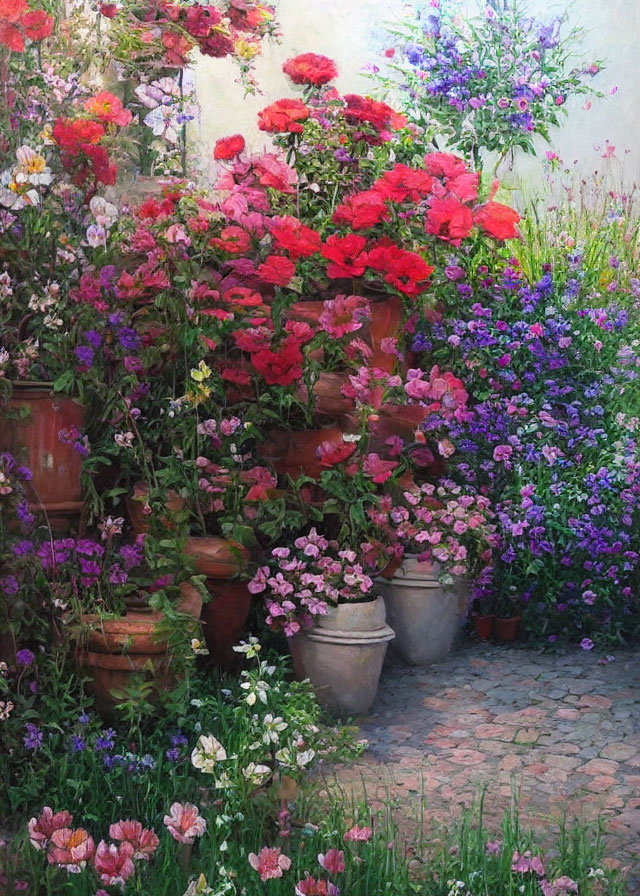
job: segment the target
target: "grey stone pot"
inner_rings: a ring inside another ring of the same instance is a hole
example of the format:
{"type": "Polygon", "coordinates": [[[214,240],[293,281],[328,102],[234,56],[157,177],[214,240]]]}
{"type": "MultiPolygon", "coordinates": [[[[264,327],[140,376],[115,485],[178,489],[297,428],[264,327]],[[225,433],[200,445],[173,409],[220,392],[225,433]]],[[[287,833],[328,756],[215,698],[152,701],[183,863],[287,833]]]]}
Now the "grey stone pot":
{"type": "Polygon", "coordinates": [[[320,701],[326,705],[349,714],[363,714],[370,709],[375,699],[378,683],[388,645],[395,633],[386,625],[384,601],[379,597],[373,601],[342,604],[329,610],[327,614],[318,618],[313,628],[289,639],[295,674],[300,679],[309,678],[320,701]]]}
{"type": "Polygon", "coordinates": [[[391,580],[379,579],[375,585],[385,602],[387,618],[396,635],[392,650],[401,660],[409,665],[426,666],[443,660],[449,652],[467,609],[467,591],[463,581],[451,586],[444,586],[437,579],[438,570],[431,564],[418,561],[415,557],[408,556],[391,580]]]}

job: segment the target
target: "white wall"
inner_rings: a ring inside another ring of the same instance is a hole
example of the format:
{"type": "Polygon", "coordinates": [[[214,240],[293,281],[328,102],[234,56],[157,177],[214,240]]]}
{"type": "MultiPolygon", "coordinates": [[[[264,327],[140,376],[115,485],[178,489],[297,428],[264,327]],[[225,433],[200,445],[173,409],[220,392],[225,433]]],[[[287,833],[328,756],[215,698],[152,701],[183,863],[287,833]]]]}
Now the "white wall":
{"type": "MultiPolygon", "coordinates": [[[[337,60],[341,74],[337,86],[343,91],[372,92],[374,84],[359,73],[362,67],[376,60],[376,54],[384,43],[383,22],[392,20],[411,4],[400,0],[276,0],[283,37],[282,44],[266,44],[255,69],[264,95],[244,97],[243,87],[233,81],[237,75],[234,65],[226,60],[200,59],[194,69],[202,113],[199,135],[199,152],[209,168],[213,144],[218,137],[237,132],[245,133],[251,148],[259,149],[269,142],[256,126],[256,113],[265,105],[291,93],[291,86],[281,71],[282,61],[301,52],[323,53],[337,60]]],[[[604,99],[594,99],[590,111],[584,111],[582,98],[568,104],[569,117],[561,129],[555,132],[553,148],[569,166],[579,168],[584,175],[606,168],[629,185],[640,180],[640,0],[577,0],[570,7],[570,22],[588,28],[583,59],[605,58],[607,67],[592,83],[605,93],[604,99]],[[616,147],[616,158],[605,161],[601,158],[607,142],[616,147]]],[[[538,161],[526,159],[518,164],[515,172],[501,171],[502,180],[515,182],[519,175],[534,185],[540,180],[540,169],[538,161]]],[[[567,9],[567,3],[550,3],[546,0],[529,0],[529,10],[546,20],[567,9]]],[[[541,151],[548,147],[542,141],[541,151]]]]}

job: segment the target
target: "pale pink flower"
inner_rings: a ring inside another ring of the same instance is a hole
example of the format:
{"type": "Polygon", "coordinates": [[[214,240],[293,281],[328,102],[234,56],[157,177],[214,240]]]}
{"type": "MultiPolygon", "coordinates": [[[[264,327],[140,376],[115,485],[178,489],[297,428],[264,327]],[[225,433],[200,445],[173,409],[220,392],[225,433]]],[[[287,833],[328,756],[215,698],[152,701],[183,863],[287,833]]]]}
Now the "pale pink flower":
{"type": "Polygon", "coordinates": [[[133,859],[138,860],[142,859],[148,861],[151,856],[155,851],[159,843],[159,839],[152,829],[143,829],[142,825],[139,821],[131,820],[121,820],[109,827],[109,835],[113,840],[125,842],[129,844],[133,847],[133,859]]]}
{"type": "Polygon", "coordinates": [[[53,832],[51,836],[51,847],[47,857],[49,863],[57,865],[72,873],[79,873],[92,857],[95,851],[95,845],[93,840],[89,835],[87,831],[81,828],[73,830],[69,828],[62,828],[53,832]]]}
{"type": "Polygon", "coordinates": [[[337,295],[335,299],[323,302],[323,311],[319,318],[319,323],[328,334],[334,338],[340,338],[348,333],[358,331],[362,326],[364,321],[370,317],[370,306],[366,299],[360,296],[353,296],[337,295]]]}
{"type": "Polygon", "coordinates": [[[54,832],[63,828],[69,828],[73,820],[73,816],[66,810],[54,814],[50,807],[46,806],[42,810],[40,816],[36,819],[35,817],[30,819],[28,826],[30,840],[33,847],[39,850],[45,850],[54,832]]]}
{"type": "Polygon", "coordinates": [[[517,850],[513,853],[512,862],[512,871],[521,873],[534,872],[541,877],[545,875],[545,867],[540,858],[532,855],[531,851],[527,850],[521,856],[517,850]]]}
{"type": "Polygon", "coordinates": [[[339,896],[339,890],[335,885],[327,881],[307,876],[304,880],[297,883],[295,889],[295,896],[339,896]]]}
{"type": "Polygon", "coordinates": [[[192,844],[196,837],[202,836],[206,830],[206,820],[200,816],[198,807],[192,804],[187,803],[183,805],[178,802],[174,802],[169,809],[170,815],[165,815],[163,820],[171,835],[176,840],[183,843],[192,844]]]}
{"type": "Polygon", "coordinates": [[[291,866],[291,859],[282,853],[280,847],[263,847],[258,854],[250,853],[248,857],[249,864],[259,875],[262,881],[282,877],[284,871],[288,871],[291,866]]]}
{"type": "Polygon", "coordinates": [[[331,848],[324,854],[318,854],[318,863],[330,874],[337,874],[343,872],[345,869],[345,861],[344,852],[335,848],[331,848]]]}
{"type": "Polygon", "coordinates": [[[360,827],[355,825],[344,833],[344,840],[348,842],[367,842],[371,840],[372,834],[372,828],[368,826],[360,827]]]}
{"type": "Polygon", "coordinates": [[[94,859],[94,868],[101,882],[108,885],[119,885],[123,888],[126,881],[136,871],[132,860],[133,852],[133,846],[127,842],[123,842],[119,846],[113,843],[108,844],[102,839],[97,848],[94,859]]]}

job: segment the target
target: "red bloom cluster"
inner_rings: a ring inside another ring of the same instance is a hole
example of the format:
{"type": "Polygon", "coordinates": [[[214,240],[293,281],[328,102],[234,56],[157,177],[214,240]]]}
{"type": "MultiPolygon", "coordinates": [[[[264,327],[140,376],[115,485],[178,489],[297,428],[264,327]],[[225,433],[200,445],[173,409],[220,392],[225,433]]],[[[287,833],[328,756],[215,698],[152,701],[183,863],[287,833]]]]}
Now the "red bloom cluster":
{"type": "Polygon", "coordinates": [[[25,0],[0,0],[0,44],[6,47],[9,51],[18,52],[25,52],[25,39],[36,41],[43,40],[52,33],[54,22],[53,18],[42,10],[32,10],[25,0]]]}
{"type": "Polygon", "coordinates": [[[289,76],[293,83],[316,86],[321,86],[333,80],[339,73],[333,60],[322,54],[306,53],[297,56],[286,61],[282,67],[283,72],[289,76]]]}
{"type": "Polygon", "coordinates": [[[275,102],[258,113],[258,125],[261,130],[273,133],[289,132],[294,133],[303,133],[303,127],[301,122],[309,118],[310,113],[308,108],[302,100],[285,98],[275,102]]]}
{"type": "Polygon", "coordinates": [[[84,106],[85,111],[91,116],[104,124],[108,124],[112,123],[121,126],[127,126],[132,120],[132,114],[130,110],[124,108],[120,99],[107,91],[104,91],[85,101],[84,106]]]}
{"type": "Polygon", "coordinates": [[[303,366],[303,358],[300,341],[293,336],[288,335],[277,349],[263,349],[250,355],[251,364],[254,368],[263,378],[267,384],[272,385],[288,386],[299,380],[302,376],[303,366]]]}
{"type": "Polygon", "coordinates": [[[399,291],[409,296],[415,296],[422,292],[426,289],[428,280],[435,268],[427,264],[421,256],[416,253],[402,249],[390,240],[385,239],[379,241],[368,253],[368,266],[384,275],[385,281],[399,291]]]}
{"type": "Polygon", "coordinates": [[[417,202],[429,195],[434,185],[434,178],[424,169],[410,167],[402,164],[396,164],[392,169],[384,173],[376,182],[372,189],[380,196],[389,201],[402,202],[408,199],[413,202],[417,202]]]}
{"type": "Polygon", "coordinates": [[[333,222],[337,224],[346,224],[357,230],[371,227],[389,218],[389,212],[385,200],[374,188],[350,196],[334,211],[333,222]]]}
{"type": "Polygon", "coordinates": [[[270,226],[271,233],[277,247],[287,252],[292,260],[296,260],[301,257],[308,257],[320,251],[322,244],[320,236],[316,231],[302,224],[298,219],[291,216],[286,216],[275,220],[270,226]]]}
{"type": "Polygon", "coordinates": [[[426,232],[454,245],[459,246],[462,240],[469,235],[473,225],[473,213],[471,209],[454,196],[442,199],[435,197],[431,199],[425,222],[425,228],[426,232]]]}
{"type": "Polygon", "coordinates": [[[490,235],[500,240],[514,239],[519,237],[517,226],[520,220],[519,214],[512,208],[503,204],[494,202],[487,202],[476,209],[474,213],[474,222],[490,235]]]}
{"type": "Polygon", "coordinates": [[[398,113],[385,103],[355,94],[348,94],[343,97],[346,104],[344,114],[347,121],[353,123],[367,124],[377,131],[382,139],[390,139],[389,131],[398,131],[407,124],[406,117],[398,113]]]}
{"type": "Polygon", "coordinates": [[[244,151],[245,147],[245,141],[243,135],[238,134],[228,137],[219,139],[215,144],[213,156],[215,160],[230,160],[244,151]]]}
{"type": "Polygon", "coordinates": [[[327,276],[332,279],[362,276],[367,265],[367,255],[365,251],[366,239],[355,234],[344,236],[334,235],[328,238],[322,249],[322,256],[328,260],[327,271],[327,276]]]}

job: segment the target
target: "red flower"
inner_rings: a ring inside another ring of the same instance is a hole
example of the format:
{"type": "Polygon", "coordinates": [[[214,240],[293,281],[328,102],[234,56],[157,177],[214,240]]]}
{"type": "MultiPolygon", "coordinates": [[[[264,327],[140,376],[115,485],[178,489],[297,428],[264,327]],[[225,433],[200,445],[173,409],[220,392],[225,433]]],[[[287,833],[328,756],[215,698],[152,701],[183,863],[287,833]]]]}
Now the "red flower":
{"type": "Polygon", "coordinates": [[[512,239],[520,237],[516,226],[520,220],[519,214],[512,208],[503,204],[494,202],[489,202],[475,209],[474,222],[490,235],[500,240],[512,239]]]}
{"type": "Polygon", "coordinates": [[[187,65],[188,59],[188,55],[194,46],[194,42],[185,37],[183,34],[173,31],[164,30],[162,34],[162,42],[165,49],[165,55],[164,60],[167,66],[183,67],[187,65]]]}
{"type": "Polygon", "coordinates": [[[272,334],[270,330],[265,327],[256,327],[251,330],[242,330],[233,332],[233,339],[238,349],[251,353],[257,353],[266,350],[270,347],[272,334]]]}
{"type": "Polygon", "coordinates": [[[265,467],[257,466],[241,474],[242,481],[251,485],[245,497],[245,501],[260,501],[269,499],[269,490],[273,489],[277,483],[277,477],[265,467]]]}
{"type": "Polygon", "coordinates": [[[424,259],[416,253],[407,251],[388,240],[381,240],[368,252],[368,266],[384,274],[385,281],[398,290],[410,296],[415,296],[426,289],[428,279],[434,271],[434,267],[428,265],[424,259]]]}
{"type": "Polygon", "coordinates": [[[302,224],[297,218],[287,216],[275,220],[270,226],[270,231],[279,248],[286,250],[294,261],[301,257],[308,257],[320,251],[322,243],[320,235],[314,230],[302,224]]]}
{"type": "Polygon", "coordinates": [[[380,136],[385,139],[389,139],[386,132],[400,129],[406,125],[407,121],[405,117],[398,113],[385,103],[355,94],[346,94],[344,98],[346,105],[344,112],[345,117],[349,123],[368,123],[376,130],[380,132],[380,136]]]}
{"type": "Polygon", "coordinates": [[[219,237],[215,237],[210,240],[210,245],[230,254],[244,254],[251,248],[251,236],[242,228],[235,225],[231,225],[222,229],[219,237]]]}
{"type": "Polygon", "coordinates": [[[110,162],[106,149],[102,146],[90,145],[83,145],[82,149],[84,153],[90,161],[95,181],[107,185],[111,185],[115,184],[117,175],[117,169],[116,165],[110,162]]]}
{"type": "Polygon", "coordinates": [[[303,356],[298,341],[288,336],[278,350],[265,350],[251,355],[251,362],[254,368],[264,379],[267,384],[272,385],[288,386],[300,379],[302,375],[303,356]]]}
{"type": "Polygon", "coordinates": [[[105,133],[104,127],[98,122],[85,119],[58,118],[55,122],[52,133],[53,138],[63,151],[72,156],[77,155],[87,145],[95,145],[101,140],[105,133]]]}
{"type": "Polygon", "coordinates": [[[0,0],[0,44],[6,46],[10,51],[23,52],[25,48],[25,37],[34,40],[42,40],[51,34],[53,27],[53,18],[40,10],[31,10],[25,0],[0,0]]]}
{"type": "Polygon", "coordinates": [[[384,198],[372,189],[348,197],[335,211],[332,219],[335,224],[347,224],[356,229],[369,228],[388,218],[389,214],[384,198]]]}
{"type": "Polygon", "coordinates": [[[223,301],[234,307],[261,307],[263,304],[262,296],[257,292],[245,287],[235,286],[226,290],[223,294],[223,301]]]}
{"type": "Polygon", "coordinates": [[[295,133],[302,133],[303,129],[301,122],[309,117],[309,110],[302,100],[284,98],[267,107],[258,113],[258,124],[260,129],[272,133],[290,132],[295,133]]]}
{"type": "Polygon", "coordinates": [[[253,162],[253,168],[261,185],[277,190],[284,193],[294,193],[294,185],[297,179],[296,172],[280,158],[274,154],[270,153],[265,153],[253,162]]]}
{"type": "Polygon", "coordinates": [[[367,475],[371,477],[374,483],[382,484],[389,479],[394,469],[398,467],[398,462],[394,461],[386,460],[381,459],[377,453],[371,453],[366,458],[363,465],[363,472],[367,475]]]}
{"type": "Polygon", "coordinates": [[[42,10],[31,10],[23,16],[21,21],[24,30],[25,36],[34,41],[39,41],[49,37],[53,30],[54,18],[42,10]]]}
{"type": "Polygon", "coordinates": [[[213,155],[215,160],[230,160],[244,151],[246,145],[243,135],[237,134],[232,136],[220,139],[215,143],[213,155]]]}
{"type": "Polygon", "coordinates": [[[115,17],[119,10],[119,7],[114,3],[101,3],[99,9],[100,14],[107,18],[111,19],[115,17]]]}
{"type": "Polygon", "coordinates": [[[285,331],[290,334],[301,344],[310,341],[315,335],[315,330],[307,323],[303,321],[298,321],[290,320],[285,323],[285,331]]]}
{"type": "Polygon", "coordinates": [[[430,193],[434,185],[433,177],[426,171],[422,169],[414,169],[402,164],[396,164],[394,168],[384,173],[374,185],[372,189],[388,200],[396,202],[402,202],[409,198],[412,202],[418,202],[430,193]]]}
{"type": "Polygon", "coordinates": [[[459,246],[462,240],[468,236],[473,225],[473,214],[470,208],[454,197],[443,199],[433,197],[426,218],[425,230],[429,234],[434,235],[455,246],[459,246]]]}
{"type": "Polygon", "coordinates": [[[114,123],[120,126],[127,126],[132,120],[132,115],[131,111],[124,108],[120,99],[107,91],[104,91],[86,100],[84,104],[84,109],[91,115],[103,123],[114,123]]]}
{"type": "Polygon", "coordinates": [[[333,442],[328,440],[321,443],[315,451],[320,461],[321,466],[329,468],[343,462],[347,459],[355,452],[356,448],[355,443],[341,442],[333,442]]]}
{"type": "Polygon", "coordinates": [[[438,152],[434,152],[426,155],[424,158],[427,171],[431,174],[438,177],[453,178],[470,172],[463,159],[450,153],[438,152]]]}
{"type": "Polygon", "coordinates": [[[288,75],[294,84],[306,84],[318,86],[328,83],[338,75],[338,70],[333,60],[322,54],[306,53],[297,56],[286,61],[282,67],[283,72],[288,75]]]}
{"type": "Polygon", "coordinates": [[[288,286],[295,273],[296,266],[291,260],[283,256],[269,255],[265,260],[258,268],[258,274],[263,281],[269,283],[279,286],[284,287],[288,286]]]}
{"type": "Polygon", "coordinates": [[[322,256],[330,262],[327,266],[327,276],[332,279],[347,277],[361,276],[364,272],[367,262],[367,255],[365,251],[366,242],[365,238],[357,235],[353,234],[343,237],[335,235],[328,238],[321,251],[322,256]]]}

